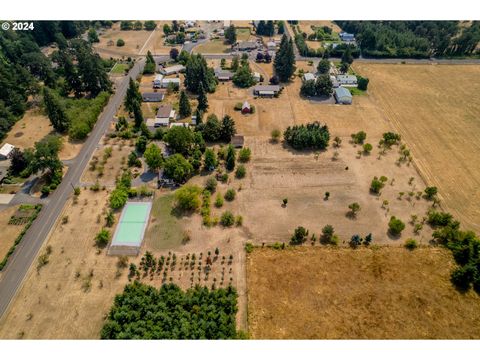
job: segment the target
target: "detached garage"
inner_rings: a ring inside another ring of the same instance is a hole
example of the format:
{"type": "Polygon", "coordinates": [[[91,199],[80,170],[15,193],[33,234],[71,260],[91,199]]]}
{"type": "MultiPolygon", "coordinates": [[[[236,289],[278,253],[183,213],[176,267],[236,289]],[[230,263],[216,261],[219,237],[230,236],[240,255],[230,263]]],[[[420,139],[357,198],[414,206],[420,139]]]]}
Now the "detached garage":
{"type": "Polygon", "coordinates": [[[334,89],[334,96],[338,104],[352,104],[352,96],[349,90],[343,87],[339,87],[334,89]]]}

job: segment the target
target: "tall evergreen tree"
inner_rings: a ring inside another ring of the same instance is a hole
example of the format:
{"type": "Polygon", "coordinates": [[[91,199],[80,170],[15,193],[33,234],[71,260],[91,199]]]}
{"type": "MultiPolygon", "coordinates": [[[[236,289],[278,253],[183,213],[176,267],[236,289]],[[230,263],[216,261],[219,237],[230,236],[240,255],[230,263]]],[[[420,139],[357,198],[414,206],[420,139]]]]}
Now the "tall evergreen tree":
{"type": "Polygon", "coordinates": [[[225,164],[227,170],[232,171],[235,167],[235,151],[232,145],[229,145],[227,149],[226,159],[225,164]]]}
{"type": "Polygon", "coordinates": [[[213,69],[209,68],[204,57],[200,54],[190,56],[186,64],[185,79],[185,85],[188,90],[193,93],[198,94],[201,86],[208,92],[214,92],[217,82],[214,75],[213,69]]]}
{"type": "Polygon", "coordinates": [[[142,112],[140,103],[138,102],[134,102],[133,105],[133,111],[135,128],[138,129],[140,129],[142,125],[144,120],[142,112]]]}
{"type": "Polygon", "coordinates": [[[225,115],[223,119],[222,118],[221,131],[221,140],[222,140],[228,143],[235,134],[236,132],[235,121],[229,115],[225,115]]]}
{"type": "Polygon", "coordinates": [[[285,82],[289,80],[294,73],[296,68],[295,65],[295,57],[293,49],[293,43],[291,39],[289,40],[285,34],[283,34],[281,42],[280,47],[276,54],[274,61],[274,66],[276,74],[278,75],[281,81],[285,82]]]}
{"type": "Polygon", "coordinates": [[[138,85],[131,77],[129,81],[129,86],[127,90],[124,102],[125,109],[131,114],[133,113],[134,109],[134,104],[136,101],[139,105],[140,104],[142,100],[141,94],[140,94],[138,85]]]}
{"type": "Polygon", "coordinates": [[[43,100],[45,107],[46,113],[50,120],[52,125],[56,131],[62,133],[68,130],[69,124],[69,120],[66,114],[65,109],[59,99],[53,91],[46,87],[45,87],[43,91],[43,100]]]}
{"type": "Polygon", "coordinates": [[[199,94],[197,100],[198,100],[198,104],[197,109],[203,112],[207,110],[209,106],[208,104],[208,100],[207,95],[203,86],[200,86],[199,90],[199,94]]]}
{"type": "Polygon", "coordinates": [[[180,93],[179,106],[179,113],[181,117],[186,117],[190,115],[191,115],[191,108],[189,100],[185,92],[185,91],[182,90],[180,93]]]}
{"type": "Polygon", "coordinates": [[[225,39],[226,39],[228,43],[232,45],[236,43],[237,39],[236,30],[235,26],[232,23],[225,31],[225,39]]]}

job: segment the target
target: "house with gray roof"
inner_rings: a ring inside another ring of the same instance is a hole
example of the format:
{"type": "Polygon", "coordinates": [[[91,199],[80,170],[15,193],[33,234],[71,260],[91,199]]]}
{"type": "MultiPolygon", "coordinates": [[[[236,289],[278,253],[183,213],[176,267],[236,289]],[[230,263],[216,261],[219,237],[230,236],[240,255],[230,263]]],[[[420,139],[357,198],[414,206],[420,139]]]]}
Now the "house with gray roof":
{"type": "Polygon", "coordinates": [[[342,74],[344,75],[337,75],[336,78],[340,86],[357,86],[357,77],[354,75],[342,74]]]}
{"type": "Polygon", "coordinates": [[[142,101],[145,102],[161,102],[164,98],[164,94],[161,92],[145,92],[147,93],[142,93],[142,101]]]}
{"type": "Polygon", "coordinates": [[[273,97],[279,94],[280,90],[280,86],[278,85],[258,85],[254,87],[253,92],[254,95],[264,97],[273,97]]]}
{"type": "Polygon", "coordinates": [[[334,89],[334,96],[338,104],[352,104],[352,96],[349,90],[341,86],[334,89]]]}
{"type": "Polygon", "coordinates": [[[238,44],[238,50],[241,51],[249,51],[257,49],[258,45],[257,46],[257,42],[251,41],[243,41],[238,44]]]}
{"type": "Polygon", "coordinates": [[[219,67],[214,70],[216,78],[220,81],[228,81],[232,79],[234,74],[231,71],[222,69],[219,67]]]}

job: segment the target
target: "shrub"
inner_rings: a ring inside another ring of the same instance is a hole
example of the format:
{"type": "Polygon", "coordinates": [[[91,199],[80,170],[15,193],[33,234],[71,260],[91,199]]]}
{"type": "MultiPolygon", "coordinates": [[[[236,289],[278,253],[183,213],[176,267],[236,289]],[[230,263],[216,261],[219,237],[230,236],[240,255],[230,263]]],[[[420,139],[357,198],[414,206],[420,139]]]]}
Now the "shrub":
{"type": "Polygon", "coordinates": [[[442,227],[450,225],[453,223],[453,217],[450,213],[442,212],[431,211],[428,213],[427,222],[432,226],[440,226],[442,227]]]}
{"type": "Polygon", "coordinates": [[[235,217],[235,225],[238,226],[242,226],[243,224],[243,217],[240,215],[239,215],[235,217]]]}
{"type": "Polygon", "coordinates": [[[78,186],[74,188],[74,195],[79,196],[81,192],[80,186],[79,188],[78,186]]]}
{"type": "Polygon", "coordinates": [[[376,194],[380,194],[381,189],[384,187],[384,183],[375,176],[372,180],[371,182],[370,189],[371,192],[376,194]]]}
{"type": "Polygon", "coordinates": [[[249,253],[253,252],[254,248],[253,244],[249,242],[248,241],[245,245],[245,249],[247,253],[249,253]]]}
{"type": "Polygon", "coordinates": [[[367,90],[368,84],[370,79],[359,76],[358,79],[358,89],[363,91],[367,90]]]}
{"type": "Polygon", "coordinates": [[[122,39],[118,39],[116,43],[117,48],[118,47],[121,47],[125,45],[125,41],[122,39]]]}
{"type": "Polygon", "coordinates": [[[373,146],[371,144],[367,143],[363,145],[363,150],[366,154],[370,154],[371,150],[372,152],[373,146]]]}
{"type": "Polygon", "coordinates": [[[359,204],[356,202],[349,204],[348,209],[349,207],[351,216],[356,216],[356,215],[361,208],[359,204]]]}
{"type": "Polygon", "coordinates": [[[438,191],[437,187],[432,186],[430,187],[426,187],[424,191],[426,199],[431,200],[437,195],[438,191]]]}
{"type": "Polygon", "coordinates": [[[245,166],[241,165],[237,167],[237,169],[235,174],[238,179],[241,179],[245,177],[246,175],[246,170],[245,166]]]}
{"type": "Polygon", "coordinates": [[[320,242],[324,244],[337,244],[337,240],[335,235],[334,233],[334,229],[332,225],[326,224],[322,229],[322,234],[320,237],[320,242]]]}
{"type": "Polygon", "coordinates": [[[216,199],[215,202],[215,206],[218,208],[222,207],[224,203],[223,197],[222,197],[220,193],[217,193],[216,199]]]}
{"type": "Polygon", "coordinates": [[[474,270],[471,266],[467,265],[465,266],[459,267],[454,270],[451,274],[451,281],[455,286],[458,289],[462,291],[466,291],[470,289],[470,285],[473,280],[474,270]]]}
{"type": "Polygon", "coordinates": [[[388,224],[389,230],[389,232],[393,235],[400,235],[403,230],[404,230],[405,226],[404,222],[394,216],[392,216],[388,224]]]}
{"type": "Polygon", "coordinates": [[[271,132],[271,138],[274,143],[275,141],[275,143],[279,141],[281,134],[280,130],[276,129],[273,129],[271,132]]]}
{"type": "Polygon", "coordinates": [[[196,210],[200,207],[201,203],[200,197],[201,191],[200,187],[193,185],[185,185],[179,189],[175,192],[176,206],[180,209],[186,211],[196,210]]]}
{"type": "Polygon", "coordinates": [[[364,131],[360,131],[354,134],[351,134],[351,137],[354,144],[363,144],[364,140],[366,139],[367,135],[364,131]]]}
{"type": "Polygon", "coordinates": [[[110,238],[110,233],[107,229],[103,229],[96,235],[95,240],[96,246],[100,248],[103,248],[107,246],[110,238]]]}
{"type": "Polygon", "coordinates": [[[244,147],[239,151],[238,160],[243,163],[250,161],[251,155],[251,151],[248,147],[244,147]]]}
{"type": "Polygon", "coordinates": [[[244,105],[240,102],[239,102],[235,104],[234,109],[234,110],[239,111],[241,111],[243,106],[244,105]]]}
{"type": "Polygon", "coordinates": [[[221,216],[220,222],[222,226],[226,227],[230,227],[234,225],[235,221],[235,218],[233,214],[229,211],[225,211],[221,216]]]}
{"type": "Polygon", "coordinates": [[[225,194],[224,196],[225,200],[229,201],[233,201],[234,200],[236,195],[236,191],[233,189],[228,189],[225,194]]]}
{"type": "Polygon", "coordinates": [[[358,234],[356,234],[352,236],[349,242],[350,247],[355,248],[356,248],[361,245],[361,244],[363,240],[358,234]]]}
{"type": "Polygon", "coordinates": [[[123,207],[127,201],[128,197],[128,192],[126,189],[122,188],[117,188],[112,191],[112,192],[109,199],[109,203],[111,208],[114,209],[118,209],[123,207]]]}
{"type": "Polygon", "coordinates": [[[308,230],[301,226],[300,226],[296,228],[292,237],[291,238],[290,243],[293,245],[299,245],[303,243],[307,240],[308,234],[308,230]]]}
{"type": "Polygon", "coordinates": [[[406,240],[404,245],[406,249],[411,250],[413,250],[417,248],[418,246],[417,241],[415,239],[411,238],[406,240]]]}
{"type": "Polygon", "coordinates": [[[212,176],[207,179],[205,185],[205,189],[213,193],[216,191],[217,184],[217,180],[212,176]]]}

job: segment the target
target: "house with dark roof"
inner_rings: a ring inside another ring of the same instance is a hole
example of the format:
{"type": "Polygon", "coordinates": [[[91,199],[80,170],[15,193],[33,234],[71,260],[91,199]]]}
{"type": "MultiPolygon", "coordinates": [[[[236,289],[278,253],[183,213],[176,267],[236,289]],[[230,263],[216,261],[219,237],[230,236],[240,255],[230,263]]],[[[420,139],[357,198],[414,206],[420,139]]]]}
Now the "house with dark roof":
{"type": "Polygon", "coordinates": [[[249,51],[257,49],[258,45],[257,46],[257,42],[251,41],[243,41],[238,44],[238,50],[241,51],[249,51]]]}
{"type": "Polygon", "coordinates": [[[145,102],[161,102],[164,98],[164,94],[161,92],[145,92],[147,93],[142,93],[142,101],[145,102]]]}
{"type": "Polygon", "coordinates": [[[253,92],[254,95],[264,97],[273,97],[279,94],[280,90],[280,86],[278,85],[258,85],[254,87],[253,92]]]}

